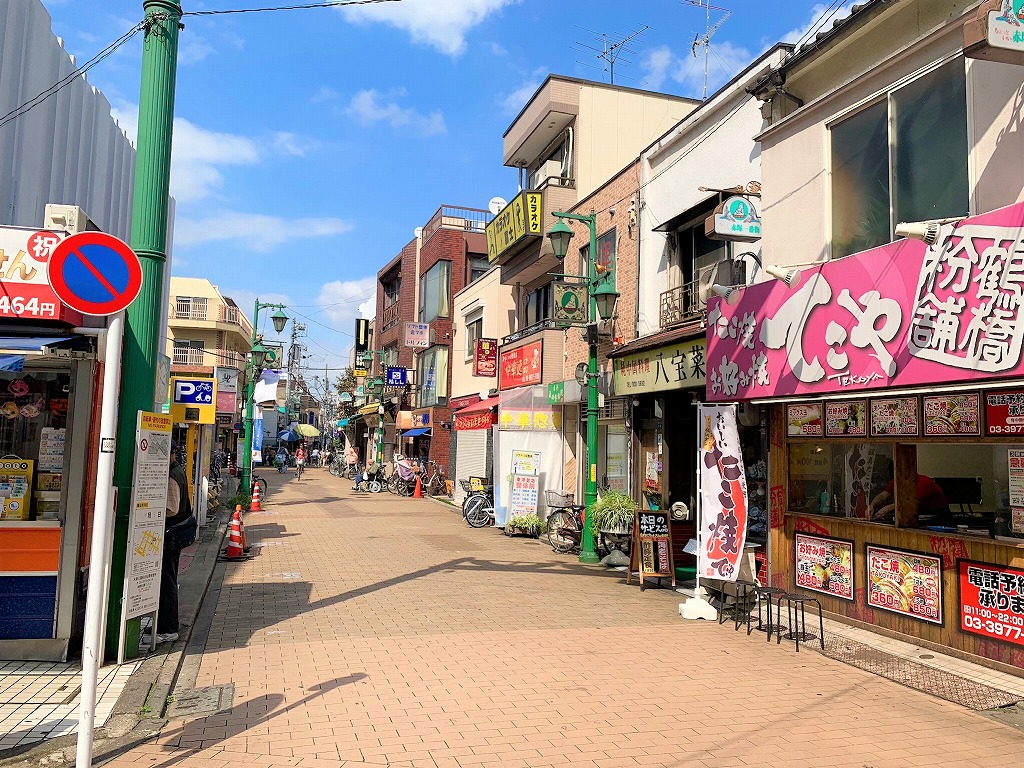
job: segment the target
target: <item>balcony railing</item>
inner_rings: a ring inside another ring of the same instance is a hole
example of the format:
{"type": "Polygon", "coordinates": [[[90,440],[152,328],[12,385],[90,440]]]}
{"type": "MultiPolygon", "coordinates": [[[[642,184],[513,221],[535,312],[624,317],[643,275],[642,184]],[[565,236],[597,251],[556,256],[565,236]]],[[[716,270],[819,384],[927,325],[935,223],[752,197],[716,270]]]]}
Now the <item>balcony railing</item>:
{"type": "Polygon", "coordinates": [[[225,304],[221,304],[219,307],[219,320],[223,322],[241,325],[241,313],[237,307],[225,304]]]}
{"type": "Polygon", "coordinates": [[[382,318],[382,331],[388,330],[396,325],[399,320],[400,306],[400,302],[397,301],[383,309],[382,318]]]}
{"type": "Polygon", "coordinates": [[[206,298],[186,297],[177,297],[175,301],[174,310],[174,318],[181,320],[207,321],[208,317],[208,302],[206,298]]]}
{"type": "Polygon", "coordinates": [[[422,238],[424,243],[438,230],[444,228],[473,232],[484,233],[487,225],[494,216],[487,210],[446,206],[442,205],[423,229],[422,238]]]}
{"type": "Polygon", "coordinates": [[[661,328],[668,328],[701,317],[706,310],[707,297],[706,293],[707,287],[702,291],[701,286],[697,280],[661,293],[659,305],[659,319],[661,328]]]}
{"type": "Polygon", "coordinates": [[[214,349],[208,349],[201,347],[195,347],[175,346],[173,353],[172,364],[179,366],[223,367],[243,370],[245,359],[241,353],[231,350],[218,348],[214,349]]]}
{"type": "Polygon", "coordinates": [[[540,322],[520,330],[504,337],[501,342],[502,345],[509,344],[545,330],[558,329],[565,327],[565,323],[551,319],[547,319],[540,322]]]}
{"type": "Polygon", "coordinates": [[[211,356],[207,357],[205,348],[195,347],[191,347],[175,346],[173,353],[173,365],[186,366],[209,366],[214,364],[207,361],[215,359],[211,356]]]}

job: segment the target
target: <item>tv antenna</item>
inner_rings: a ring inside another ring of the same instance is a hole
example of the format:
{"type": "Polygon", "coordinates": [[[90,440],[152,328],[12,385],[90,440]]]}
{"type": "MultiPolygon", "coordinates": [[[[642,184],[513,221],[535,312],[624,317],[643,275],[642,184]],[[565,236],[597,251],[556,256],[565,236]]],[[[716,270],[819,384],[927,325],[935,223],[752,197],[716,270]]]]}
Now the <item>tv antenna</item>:
{"type": "MultiPolygon", "coordinates": [[[[600,48],[580,43],[576,44],[595,53],[596,57],[604,61],[603,72],[608,72],[610,85],[615,83],[615,65],[623,53],[637,53],[627,45],[628,43],[638,37],[651,27],[645,25],[640,29],[626,36],[612,37],[606,34],[594,32],[581,27],[579,28],[597,35],[601,44],[600,48]]],[[[622,63],[631,63],[626,59],[622,63]]],[[[587,66],[591,65],[580,62],[587,66]]]]}
{"type": "Polygon", "coordinates": [[[704,35],[696,35],[692,45],[692,54],[696,59],[698,47],[704,47],[704,75],[702,100],[706,100],[708,87],[708,70],[710,42],[711,38],[732,14],[728,8],[711,5],[709,0],[681,0],[685,4],[706,10],[706,30],[704,35]],[[712,26],[710,19],[711,10],[725,12],[712,26]]]}

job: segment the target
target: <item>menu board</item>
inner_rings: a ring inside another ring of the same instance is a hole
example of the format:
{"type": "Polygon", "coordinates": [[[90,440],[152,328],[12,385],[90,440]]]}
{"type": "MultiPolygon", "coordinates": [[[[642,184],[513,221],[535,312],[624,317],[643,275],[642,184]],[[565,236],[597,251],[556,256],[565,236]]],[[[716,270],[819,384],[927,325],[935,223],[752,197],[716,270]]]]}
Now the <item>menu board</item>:
{"type": "Polygon", "coordinates": [[[821,403],[787,405],[787,434],[792,437],[801,437],[822,436],[823,432],[821,409],[821,403]]]}
{"type": "Polygon", "coordinates": [[[11,520],[29,520],[29,500],[31,495],[34,461],[19,459],[2,459],[0,463],[0,519],[11,520]]]}
{"type": "Polygon", "coordinates": [[[675,572],[672,552],[671,529],[668,511],[649,511],[645,510],[637,513],[634,520],[629,572],[626,579],[628,584],[634,570],[638,572],[641,591],[644,587],[644,577],[669,577],[675,587],[675,572]]]}
{"type": "Polygon", "coordinates": [[[958,560],[959,608],[960,629],[965,632],[1010,643],[1024,648],[1024,570],[1005,566],[998,566],[965,560],[958,560]]]}
{"type": "Polygon", "coordinates": [[[981,435],[980,406],[980,395],[976,393],[954,395],[928,396],[923,398],[924,435],[981,435]]]}
{"type": "Polygon", "coordinates": [[[871,417],[871,435],[875,437],[896,436],[917,436],[919,432],[919,416],[918,401],[916,397],[892,398],[872,400],[870,405],[871,417]]]}
{"type": "Polygon", "coordinates": [[[825,402],[825,436],[867,436],[867,400],[858,400],[856,401],[825,402]]]}
{"type": "Polygon", "coordinates": [[[986,435],[993,436],[1024,434],[1024,392],[1001,392],[985,394],[986,435]]]}
{"type": "Polygon", "coordinates": [[[866,545],[868,586],[867,601],[870,607],[882,609],[939,625],[943,624],[942,569],[942,558],[924,554],[866,545]]]}
{"type": "Polygon", "coordinates": [[[796,533],[794,550],[795,564],[796,586],[851,601],[854,597],[853,542],[825,537],[796,533]]]}
{"type": "Polygon", "coordinates": [[[535,475],[528,475],[514,474],[512,478],[511,495],[509,511],[510,517],[523,516],[536,514],[538,507],[539,485],[539,477],[535,475]]]}

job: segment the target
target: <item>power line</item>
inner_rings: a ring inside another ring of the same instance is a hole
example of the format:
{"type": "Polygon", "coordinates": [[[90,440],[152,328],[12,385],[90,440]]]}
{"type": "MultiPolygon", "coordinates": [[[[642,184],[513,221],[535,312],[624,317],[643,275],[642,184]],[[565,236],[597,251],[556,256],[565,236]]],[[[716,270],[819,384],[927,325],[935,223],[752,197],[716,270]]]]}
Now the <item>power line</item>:
{"type": "Polygon", "coordinates": [[[374,4],[388,2],[401,2],[401,0],[334,0],[334,1],[286,6],[265,7],[242,9],[231,9],[185,12],[181,16],[205,16],[235,14],[282,11],[317,9],[374,4]]]}
{"type": "Polygon", "coordinates": [[[842,9],[846,0],[834,0],[817,20],[813,22],[808,29],[793,45],[793,53],[795,53],[800,46],[805,40],[809,41],[822,27],[826,23],[842,9]]]}

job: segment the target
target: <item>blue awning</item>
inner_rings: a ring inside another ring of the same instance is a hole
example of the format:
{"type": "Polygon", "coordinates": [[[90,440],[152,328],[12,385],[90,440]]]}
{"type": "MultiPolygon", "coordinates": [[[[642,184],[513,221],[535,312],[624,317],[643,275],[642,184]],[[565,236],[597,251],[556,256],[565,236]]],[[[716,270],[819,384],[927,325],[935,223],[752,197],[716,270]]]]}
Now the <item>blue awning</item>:
{"type": "Polygon", "coordinates": [[[410,437],[415,437],[425,435],[430,436],[430,428],[416,428],[407,431],[403,433],[402,438],[410,437]]]}

